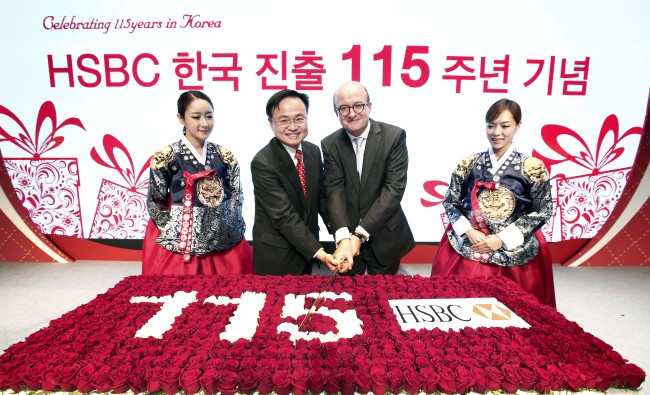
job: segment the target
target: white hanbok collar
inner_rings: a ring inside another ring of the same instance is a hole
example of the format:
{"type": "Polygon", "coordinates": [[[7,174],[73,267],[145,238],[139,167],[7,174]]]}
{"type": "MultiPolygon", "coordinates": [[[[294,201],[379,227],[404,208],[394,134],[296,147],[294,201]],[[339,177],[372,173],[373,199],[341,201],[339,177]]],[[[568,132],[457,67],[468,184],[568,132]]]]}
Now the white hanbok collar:
{"type": "Polygon", "coordinates": [[[186,146],[197,160],[203,165],[205,166],[206,162],[207,152],[207,147],[208,143],[206,139],[204,142],[202,151],[202,155],[198,155],[200,154],[198,152],[186,137],[187,136],[183,135],[181,140],[186,146]]]}
{"type": "Polygon", "coordinates": [[[516,149],[514,143],[512,143],[508,150],[502,155],[497,162],[496,157],[492,147],[489,147],[488,151],[492,165],[493,166],[489,169],[490,173],[495,174],[498,170],[509,158],[512,153],[516,149]]]}

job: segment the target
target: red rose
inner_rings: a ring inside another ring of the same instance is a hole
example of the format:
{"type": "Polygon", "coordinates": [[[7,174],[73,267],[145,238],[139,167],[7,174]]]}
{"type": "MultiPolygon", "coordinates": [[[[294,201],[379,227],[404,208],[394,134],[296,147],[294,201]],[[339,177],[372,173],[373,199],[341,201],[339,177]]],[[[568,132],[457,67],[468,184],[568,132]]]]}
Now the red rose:
{"type": "Polygon", "coordinates": [[[372,379],[370,375],[369,371],[363,370],[357,370],[355,373],[355,381],[357,384],[357,392],[363,394],[370,392],[372,388],[372,379]]]}
{"type": "MultiPolygon", "coordinates": [[[[537,379],[536,375],[532,369],[521,367],[519,370],[520,380],[519,389],[525,391],[531,391],[536,383],[537,379]]],[[[589,387],[592,388],[594,387],[589,387]]]]}
{"type": "Polygon", "coordinates": [[[244,369],[238,373],[238,377],[239,387],[238,391],[242,394],[251,394],[255,391],[258,386],[258,383],[256,378],[255,371],[251,369],[244,369]]]}
{"type": "Polygon", "coordinates": [[[624,384],[626,388],[638,388],[645,379],[646,375],[644,371],[641,368],[634,364],[629,363],[625,365],[625,371],[624,375],[625,379],[625,384],[624,384]]]}
{"type": "Polygon", "coordinates": [[[205,363],[203,367],[204,370],[216,369],[217,370],[222,370],[223,365],[225,360],[221,358],[216,358],[214,359],[208,359],[205,363]]]}
{"type": "Polygon", "coordinates": [[[292,375],[291,382],[293,389],[295,395],[302,395],[306,394],[309,390],[310,373],[309,369],[305,368],[303,364],[302,367],[295,367],[292,375]]]}
{"type": "Polygon", "coordinates": [[[180,383],[179,385],[180,376],[182,372],[178,367],[174,366],[170,366],[163,369],[160,379],[162,390],[169,394],[176,394],[179,390],[180,383]]]}
{"type": "Polygon", "coordinates": [[[515,366],[506,364],[501,367],[503,375],[503,379],[501,385],[503,390],[509,393],[515,393],[519,388],[521,381],[520,369],[515,366]]]}
{"type": "Polygon", "coordinates": [[[287,358],[281,358],[276,361],[275,370],[291,370],[292,366],[292,360],[287,358]]]}
{"type": "Polygon", "coordinates": [[[44,370],[43,375],[43,381],[42,388],[44,391],[48,391],[53,392],[57,391],[58,384],[60,380],[61,368],[60,366],[50,366],[44,370]]]}
{"type": "Polygon", "coordinates": [[[288,395],[291,391],[292,388],[291,383],[291,379],[292,377],[290,371],[286,370],[277,370],[272,376],[273,388],[274,392],[278,395],[288,395]]]}
{"type": "MultiPolygon", "coordinates": [[[[600,379],[597,388],[604,391],[611,387],[614,383],[616,379],[622,371],[621,367],[609,361],[597,362],[599,361],[592,361],[592,365],[597,371],[598,376],[600,379]]],[[[622,381],[617,385],[620,389],[624,385],[622,381]]]]}
{"type": "Polygon", "coordinates": [[[220,374],[220,370],[216,368],[209,368],[211,369],[206,369],[200,377],[199,380],[201,387],[206,395],[210,395],[218,392],[217,387],[217,381],[220,374]]]}
{"type": "Polygon", "coordinates": [[[470,370],[472,386],[471,384],[471,391],[478,393],[483,393],[487,392],[488,384],[488,379],[486,373],[484,369],[479,367],[472,367],[468,370],[470,370]]]}
{"type": "Polygon", "coordinates": [[[242,370],[247,369],[253,369],[257,366],[257,362],[256,358],[250,357],[246,357],[241,360],[241,361],[240,365],[242,370]]]}
{"type": "Polygon", "coordinates": [[[226,395],[232,395],[237,392],[238,380],[239,376],[235,371],[229,370],[220,372],[216,383],[217,389],[221,394],[226,395]]]}
{"type": "Polygon", "coordinates": [[[206,356],[202,355],[201,356],[197,355],[192,355],[187,361],[184,366],[185,369],[192,369],[196,368],[200,369],[203,365],[205,362],[206,356]]]}
{"type": "Polygon", "coordinates": [[[420,370],[420,374],[423,379],[423,390],[427,393],[434,393],[438,391],[437,385],[439,384],[440,377],[434,368],[429,367],[425,367],[420,370]]]}
{"type": "Polygon", "coordinates": [[[257,389],[259,393],[263,394],[267,394],[271,393],[273,389],[273,385],[271,371],[267,369],[260,369],[258,366],[258,370],[255,373],[256,380],[258,381],[258,385],[257,389]]]}
{"type": "Polygon", "coordinates": [[[74,364],[66,366],[61,370],[59,382],[62,391],[69,392],[73,391],[75,389],[76,377],[81,367],[79,364],[75,363],[74,364]]]}
{"type": "Polygon", "coordinates": [[[485,389],[489,391],[496,391],[501,389],[501,381],[503,381],[503,374],[500,369],[494,366],[487,366],[485,369],[485,389]]]}
{"type": "Polygon", "coordinates": [[[310,391],[316,394],[324,391],[327,381],[327,374],[323,368],[315,368],[310,371],[310,391]]]}
{"type": "Polygon", "coordinates": [[[124,393],[129,387],[128,380],[132,367],[128,363],[117,368],[112,369],[111,374],[110,372],[111,378],[112,390],[116,393],[124,393]]]}
{"type": "Polygon", "coordinates": [[[412,368],[408,368],[403,372],[404,380],[404,390],[408,393],[413,394],[417,394],[421,392],[424,383],[424,379],[418,371],[412,368]]]}
{"type": "Polygon", "coordinates": [[[389,390],[392,394],[399,394],[402,390],[404,386],[404,375],[400,368],[393,368],[388,370],[387,374],[387,378],[389,390]]]}
{"type": "Polygon", "coordinates": [[[222,368],[224,370],[235,371],[239,370],[239,368],[240,364],[238,360],[227,358],[229,359],[225,359],[222,368]]]}
{"type": "Polygon", "coordinates": [[[552,382],[553,382],[551,373],[547,370],[543,368],[539,367],[534,367],[534,371],[537,381],[534,387],[534,390],[539,393],[549,393],[553,390],[552,386],[552,382]]]}
{"type": "Polygon", "coordinates": [[[26,385],[29,389],[34,391],[41,389],[42,385],[43,374],[47,366],[42,363],[37,363],[33,365],[23,377],[26,385]]]}
{"type": "Polygon", "coordinates": [[[263,358],[258,361],[256,368],[257,370],[261,370],[274,371],[276,368],[276,359],[272,358],[263,358]]]}
{"type": "Polygon", "coordinates": [[[127,380],[129,387],[134,393],[138,393],[143,392],[147,389],[146,378],[146,369],[141,366],[137,366],[131,371],[127,380]]]}
{"type": "Polygon", "coordinates": [[[567,383],[568,388],[572,391],[577,391],[584,386],[585,378],[581,371],[576,365],[570,364],[565,364],[562,369],[566,377],[567,383]]]}
{"type": "Polygon", "coordinates": [[[183,390],[186,394],[194,394],[198,392],[201,388],[200,380],[202,373],[200,369],[196,368],[189,368],[182,373],[180,377],[180,385],[183,390]]]}
{"type": "Polygon", "coordinates": [[[566,388],[567,385],[566,380],[567,378],[565,374],[562,369],[555,365],[549,365],[547,368],[550,376],[551,384],[551,389],[557,389],[566,388]]]}
{"type": "Polygon", "coordinates": [[[372,388],[373,393],[378,394],[385,394],[388,390],[388,379],[386,370],[384,366],[373,366],[370,370],[370,375],[372,379],[371,390],[372,388]]]}
{"type": "MultiPolygon", "coordinates": [[[[163,369],[159,367],[154,367],[147,370],[147,392],[156,392],[162,390],[162,385],[161,378],[162,380],[163,369]]],[[[79,390],[82,392],[86,392],[88,391],[83,391],[79,390]]]]}
{"type": "Polygon", "coordinates": [[[108,365],[104,365],[99,368],[94,374],[92,378],[92,382],[91,385],[99,392],[109,392],[112,388],[112,383],[110,377],[112,373],[112,369],[108,365]]]}
{"type": "Polygon", "coordinates": [[[335,355],[331,355],[324,358],[324,367],[334,369],[338,368],[341,364],[341,360],[335,355]]]}
{"type": "Polygon", "coordinates": [[[342,368],[339,372],[339,377],[341,381],[341,395],[354,395],[356,387],[357,387],[354,382],[355,377],[353,368],[342,368]]]}
{"type": "Polygon", "coordinates": [[[325,388],[325,392],[329,394],[335,394],[341,392],[341,385],[340,372],[339,374],[340,369],[329,369],[327,372],[327,382],[325,388]]]}
{"type": "Polygon", "coordinates": [[[462,394],[468,391],[474,383],[473,377],[470,370],[464,366],[457,366],[454,371],[457,383],[457,392],[462,394]]]}
{"type": "Polygon", "coordinates": [[[451,394],[456,393],[457,383],[455,374],[453,370],[446,366],[442,366],[438,369],[438,373],[440,377],[439,381],[438,386],[441,392],[451,394]]]}
{"type": "Polygon", "coordinates": [[[370,367],[372,364],[370,359],[366,357],[358,354],[354,363],[356,369],[358,370],[362,370],[366,371],[370,369],[370,367]]]}

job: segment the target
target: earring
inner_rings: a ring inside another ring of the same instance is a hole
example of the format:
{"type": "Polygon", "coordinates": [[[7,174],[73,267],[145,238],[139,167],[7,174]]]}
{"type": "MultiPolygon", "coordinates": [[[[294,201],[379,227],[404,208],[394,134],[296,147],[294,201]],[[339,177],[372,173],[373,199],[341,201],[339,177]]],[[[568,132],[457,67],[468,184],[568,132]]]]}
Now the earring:
{"type": "Polygon", "coordinates": [[[186,126],[183,126],[183,129],[182,132],[184,136],[186,133],[186,126]]]}

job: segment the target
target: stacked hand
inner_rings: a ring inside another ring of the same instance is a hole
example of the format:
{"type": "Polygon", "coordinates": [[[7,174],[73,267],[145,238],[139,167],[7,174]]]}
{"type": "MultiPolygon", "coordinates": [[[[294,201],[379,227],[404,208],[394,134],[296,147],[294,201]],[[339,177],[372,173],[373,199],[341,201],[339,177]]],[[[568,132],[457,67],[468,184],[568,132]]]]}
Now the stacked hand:
{"type": "Polygon", "coordinates": [[[321,262],[325,263],[332,272],[336,271],[338,269],[339,273],[343,273],[349,270],[351,267],[344,258],[339,258],[335,257],[336,253],[334,255],[326,253],[322,250],[315,256],[321,262]]]}
{"type": "Polygon", "coordinates": [[[333,255],[334,259],[335,259],[339,262],[339,272],[343,273],[353,268],[354,256],[358,256],[361,244],[360,240],[354,237],[350,239],[343,239],[339,242],[336,250],[333,255]]]}
{"type": "Polygon", "coordinates": [[[481,253],[490,253],[497,250],[503,246],[503,242],[498,236],[494,235],[486,235],[479,231],[480,230],[472,229],[465,233],[468,238],[472,244],[472,252],[481,253]]]}

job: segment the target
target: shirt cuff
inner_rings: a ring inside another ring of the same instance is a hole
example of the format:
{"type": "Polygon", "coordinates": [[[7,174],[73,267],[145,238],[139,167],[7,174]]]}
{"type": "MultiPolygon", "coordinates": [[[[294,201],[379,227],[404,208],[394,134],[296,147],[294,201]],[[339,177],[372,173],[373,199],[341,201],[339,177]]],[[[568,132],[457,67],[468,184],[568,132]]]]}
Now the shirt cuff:
{"type": "Polygon", "coordinates": [[[324,248],[320,247],[322,248],[319,248],[313,256],[314,257],[311,257],[315,259],[318,254],[321,250],[324,250],[324,248]]]}
{"type": "Polygon", "coordinates": [[[349,239],[350,237],[350,232],[348,228],[346,227],[342,227],[335,232],[335,243],[337,244],[343,239],[349,239]]]}
{"type": "Polygon", "coordinates": [[[466,217],[462,216],[456,221],[456,222],[452,224],[452,227],[454,231],[458,236],[463,235],[467,232],[472,229],[471,223],[470,222],[466,217]]]}
{"type": "Polygon", "coordinates": [[[514,223],[509,225],[496,235],[501,239],[504,244],[505,250],[511,250],[523,244],[524,242],[524,236],[514,223]]]}
{"type": "Polygon", "coordinates": [[[370,238],[370,234],[360,225],[358,225],[355,230],[355,232],[357,232],[363,235],[364,236],[366,241],[370,238]]]}

